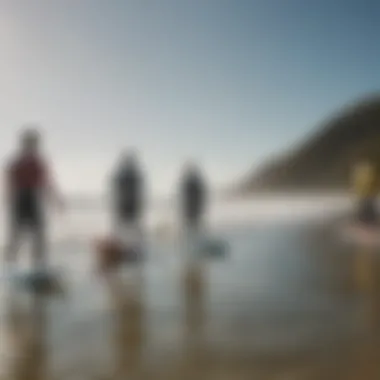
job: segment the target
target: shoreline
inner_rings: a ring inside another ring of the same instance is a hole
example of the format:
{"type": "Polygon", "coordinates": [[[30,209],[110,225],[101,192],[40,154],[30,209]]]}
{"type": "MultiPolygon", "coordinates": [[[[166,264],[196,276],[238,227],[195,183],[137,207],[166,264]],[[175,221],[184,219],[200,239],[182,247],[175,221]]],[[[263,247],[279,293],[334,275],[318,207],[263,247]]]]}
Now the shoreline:
{"type": "MultiPolygon", "coordinates": [[[[152,377],[182,379],[191,370],[212,380],[220,378],[207,373],[209,368],[234,378],[242,374],[248,379],[266,374],[271,378],[285,376],[288,372],[287,368],[303,368],[310,365],[310,373],[317,373],[322,359],[319,353],[332,343],[337,350],[329,352],[326,365],[333,360],[345,366],[353,361],[339,359],[348,345],[354,347],[369,336],[356,316],[359,307],[368,312],[357,291],[369,256],[342,246],[348,254],[342,256],[337,248],[335,236],[320,233],[320,227],[330,228],[329,223],[315,227],[310,223],[302,223],[298,234],[279,227],[265,231],[248,224],[242,233],[233,233],[228,236],[231,247],[229,258],[196,264],[179,259],[186,254],[175,243],[169,248],[152,246],[143,274],[129,267],[112,285],[95,277],[90,273],[91,253],[73,248],[74,255],[58,255],[66,261],[69,297],[62,299],[47,300],[50,333],[45,336],[54,355],[54,363],[48,363],[51,377],[60,377],[69,372],[76,378],[86,377],[90,372],[92,377],[113,379],[112,371],[118,360],[124,373],[118,377],[144,378],[143,374],[149,373],[152,377]],[[360,267],[358,277],[353,269],[353,254],[360,267]],[[261,360],[270,363],[262,373],[261,360]],[[197,360],[202,360],[205,367],[199,367],[197,360]]],[[[27,352],[31,373],[39,365],[38,350],[27,352]]],[[[380,271],[380,263],[368,262],[372,269],[380,271]]],[[[23,330],[18,329],[16,338],[20,339],[23,330]]],[[[334,220],[342,220],[346,215],[340,214],[334,220]]],[[[25,321],[29,317],[25,307],[25,321]]]]}

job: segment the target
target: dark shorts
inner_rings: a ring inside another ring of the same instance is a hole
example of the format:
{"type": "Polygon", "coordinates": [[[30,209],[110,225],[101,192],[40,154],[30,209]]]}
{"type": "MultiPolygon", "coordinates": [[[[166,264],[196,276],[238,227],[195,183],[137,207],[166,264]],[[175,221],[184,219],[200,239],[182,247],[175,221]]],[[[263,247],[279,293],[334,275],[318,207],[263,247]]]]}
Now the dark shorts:
{"type": "Polygon", "coordinates": [[[140,218],[141,212],[141,207],[140,209],[138,202],[134,203],[118,205],[115,210],[116,217],[117,221],[121,222],[133,222],[140,218]]]}
{"type": "Polygon", "coordinates": [[[198,224],[202,218],[203,214],[203,209],[197,204],[189,204],[185,206],[184,213],[184,218],[186,223],[192,225],[198,224]]]}
{"type": "Polygon", "coordinates": [[[34,191],[26,190],[24,191],[20,191],[14,195],[10,207],[10,222],[13,228],[21,228],[42,229],[44,225],[44,221],[41,202],[39,196],[34,191]]]}

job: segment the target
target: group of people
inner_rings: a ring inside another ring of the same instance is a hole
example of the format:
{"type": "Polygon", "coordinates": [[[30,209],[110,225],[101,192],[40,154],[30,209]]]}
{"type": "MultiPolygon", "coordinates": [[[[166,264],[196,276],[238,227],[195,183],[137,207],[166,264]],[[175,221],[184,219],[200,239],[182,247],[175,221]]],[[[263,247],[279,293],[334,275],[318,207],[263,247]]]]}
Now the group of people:
{"type": "MultiPolygon", "coordinates": [[[[117,226],[123,226],[127,224],[139,224],[140,220],[145,208],[144,185],[144,180],[142,171],[134,153],[126,152],[122,156],[112,177],[111,182],[111,187],[113,206],[114,221],[117,226]]],[[[189,226],[197,227],[201,221],[202,215],[204,214],[206,203],[206,189],[204,180],[200,172],[196,166],[192,164],[188,164],[185,168],[182,178],[180,191],[181,199],[181,213],[184,223],[189,226]]]]}
{"type": "MultiPolygon", "coordinates": [[[[65,209],[65,203],[55,183],[49,166],[41,152],[41,137],[37,128],[28,128],[23,131],[20,138],[20,146],[15,155],[6,166],[4,179],[8,225],[7,242],[5,256],[6,263],[12,266],[15,262],[23,234],[26,230],[31,233],[33,240],[33,248],[32,253],[34,265],[39,268],[45,267],[47,263],[47,248],[45,211],[47,205],[51,200],[61,212],[65,209]]],[[[144,178],[136,156],[132,153],[126,153],[122,157],[112,178],[111,186],[113,209],[112,211],[116,227],[128,224],[138,224],[144,212],[144,178]]],[[[206,187],[200,171],[193,165],[189,165],[185,170],[181,184],[181,214],[184,222],[187,226],[196,227],[200,224],[205,210],[206,202],[206,187]]]]}
{"type": "MultiPolygon", "coordinates": [[[[4,180],[8,223],[8,235],[5,256],[6,262],[11,264],[15,262],[22,235],[26,229],[31,232],[34,240],[33,249],[33,257],[36,267],[45,267],[47,259],[45,206],[49,200],[53,201],[59,210],[63,210],[65,203],[56,186],[49,167],[41,152],[41,136],[36,128],[27,128],[21,135],[19,149],[6,167],[4,180]]],[[[138,224],[144,212],[144,178],[136,156],[132,153],[125,153],[122,157],[112,178],[111,188],[113,204],[113,213],[115,225],[138,224]]],[[[205,210],[206,202],[206,187],[203,179],[198,169],[193,164],[185,168],[181,184],[181,215],[186,226],[197,227],[200,223],[205,210]]],[[[353,180],[355,192],[359,200],[356,216],[357,220],[368,225],[376,225],[378,218],[376,207],[376,199],[378,191],[378,182],[375,168],[369,161],[363,161],[355,167],[353,180]]]]}

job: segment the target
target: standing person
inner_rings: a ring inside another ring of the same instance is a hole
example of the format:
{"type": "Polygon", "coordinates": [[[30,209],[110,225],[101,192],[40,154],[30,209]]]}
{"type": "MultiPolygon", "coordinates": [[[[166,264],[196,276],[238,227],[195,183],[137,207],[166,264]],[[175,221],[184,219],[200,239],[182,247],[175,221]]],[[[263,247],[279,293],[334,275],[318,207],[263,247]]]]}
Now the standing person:
{"type": "Polygon", "coordinates": [[[191,227],[198,228],[202,222],[202,218],[205,212],[206,204],[206,188],[204,180],[198,168],[193,164],[188,164],[185,170],[182,178],[181,191],[182,218],[186,227],[191,227]]]}
{"type": "Polygon", "coordinates": [[[111,177],[111,193],[113,226],[112,236],[98,241],[96,247],[99,263],[99,270],[102,272],[107,272],[120,266],[123,262],[139,258],[141,253],[141,245],[142,241],[141,236],[140,222],[143,209],[143,177],[135,154],[127,152],[122,154],[121,159],[111,177]]]}
{"type": "Polygon", "coordinates": [[[367,225],[371,226],[376,224],[378,220],[378,215],[376,207],[376,199],[378,191],[378,183],[376,170],[373,164],[368,160],[362,160],[354,167],[353,176],[353,184],[355,193],[358,199],[358,202],[356,214],[356,220],[367,225]]]}
{"type": "Polygon", "coordinates": [[[128,152],[123,154],[120,162],[112,179],[113,206],[114,208],[114,219],[118,230],[127,226],[135,226],[140,224],[143,208],[143,179],[142,174],[136,155],[128,152]]]}
{"type": "Polygon", "coordinates": [[[8,238],[8,242],[5,254],[6,264],[12,264],[16,261],[19,248],[21,241],[22,233],[27,230],[32,233],[33,241],[33,260],[35,267],[45,269],[47,264],[44,207],[47,201],[46,196],[52,199],[55,203],[61,207],[63,205],[53,184],[50,171],[40,149],[41,138],[37,129],[32,128],[28,128],[21,134],[19,150],[7,166],[5,170],[5,186],[6,204],[8,211],[8,219],[9,225],[8,238]]]}

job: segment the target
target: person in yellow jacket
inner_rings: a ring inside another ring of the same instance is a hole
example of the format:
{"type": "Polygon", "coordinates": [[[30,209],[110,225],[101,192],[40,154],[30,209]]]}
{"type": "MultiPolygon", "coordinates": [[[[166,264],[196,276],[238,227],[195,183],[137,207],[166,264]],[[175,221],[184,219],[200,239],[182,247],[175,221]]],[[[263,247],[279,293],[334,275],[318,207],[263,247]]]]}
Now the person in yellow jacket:
{"type": "Polygon", "coordinates": [[[368,160],[362,161],[355,165],[353,172],[353,182],[354,192],[358,198],[358,205],[356,218],[359,222],[371,225],[375,224],[377,221],[376,198],[378,194],[378,178],[376,167],[368,160]]]}

